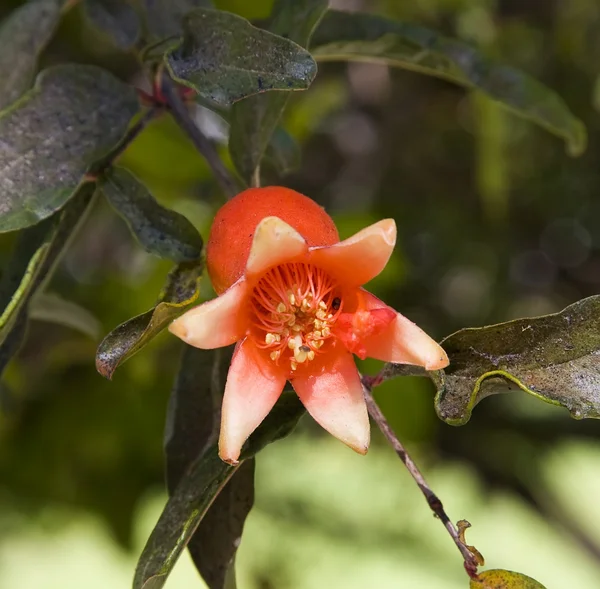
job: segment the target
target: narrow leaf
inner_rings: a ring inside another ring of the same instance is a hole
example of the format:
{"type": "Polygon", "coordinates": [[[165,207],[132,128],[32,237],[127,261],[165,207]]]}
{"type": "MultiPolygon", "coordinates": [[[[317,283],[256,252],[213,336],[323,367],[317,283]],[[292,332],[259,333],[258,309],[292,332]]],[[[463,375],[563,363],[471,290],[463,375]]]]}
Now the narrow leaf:
{"type": "MultiPolygon", "coordinates": [[[[178,558],[194,534],[214,499],[223,488],[239,466],[234,467],[219,460],[217,445],[213,444],[197,458],[167,503],[144,549],[137,566],[133,585],[133,589],[159,589],[163,587],[178,558]]],[[[288,435],[304,412],[304,408],[294,393],[284,393],[269,415],[254,433],[244,447],[242,455],[242,461],[251,458],[266,445],[288,435]]]]}
{"type": "Polygon", "coordinates": [[[41,289],[52,273],[68,241],[84,217],[92,198],[95,188],[91,183],[82,187],[75,198],[60,212],[38,225],[21,232],[15,244],[11,259],[0,279],[0,374],[10,359],[18,349],[24,337],[26,327],[28,306],[35,293],[41,289]]]}
{"type": "Polygon", "coordinates": [[[211,0],[141,0],[145,16],[146,26],[150,39],[154,41],[162,41],[167,38],[180,36],[182,32],[182,18],[189,12],[197,8],[212,8],[213,4],[211,0]]]}
{"type": "Polygon", "coordinates": [[[152,254],[178,262],[193,261],[198,260],[201,256],[203,244],[201,236],[187,218],[176,212],[162,207],[154,198],[147,189],[133,174],[122,168],[111,168],[102,178],[100,182],[101,190],[114,208],[124,219],[132,232],[145,250],[152,254]]]}
{"type": "MultiPolygon", "coordinates": [[[[206,447],[215,442],[219,431],[220,409],[227,372],[231,358],[231,350],[201,350],[186,345],[183,354],[182,363],[169,402],[165,438],[167,487],[171,496],[190,466],[206,447]]],[[[210,589],[224,589],[227,573],[233,574],[233,562],[241,537],[245,520],[253,504],[254,492],[254,460],[250,459],[239,468],[214,501],[187,546],[198,570],[210,589]]]]}
{"type": "Polygon", "coordinates": [[[0,88],[0,110],[4,108],[18,98],[31,87],[37,67],[38,57],[52,37],[60,19],[62,2],[58,0],[36,0],[24,4],[11,13],[0,25],[0,77],[2,81],[0,88]]]}
{"type": "MultiPolygon", "coordinates": [[[[289,99],[289,92],[271,92],[251,96],[233,105],[230,115],[231,128],[229,146],[232,159],[237,169],[246,182],[250,183],[267,149],[289,99]]],[[[295,42],[304,47],[308,46],[312,32],[327,10],[328,0],[277,0],[274,6],[271,21],[268,27],[270,31],[295,42]]],[[[272,145],[271,150],[277,149],[277,145],[272,145]]]]}
{"type": "Polygon", "coordinates": [[[197,301],[199,294],[199,287],[203,266],[200,262],[185,262],[180,264],[170,273],[163,291],[156,306],[148,311],[129,320],[117,327],[106,336],[98,348],[96,359],[96,367],[99,373],[111,380],[116,368],[140,350],[165,328],[173,320],[184,312],[197,301]]]}
{"type": "Polygon", "coordinates": [[[84,0],[83,7],[86,15],[90,22],[101,31],[111,38],[115,45],[121,49],[126,50],[131,49],[136,43],[140,35],[141,30],[138,16],[136,11],[128,1],[120,0],[84,0]]]}
{"type": "Polygon", "coordinates": [[[75,330],[95,340],[99,338],[101,331],[101,325],[98,319],[89,311],[76,303],[65,299],[54,293],[49,293],[37,292],[32,298],[29,307],[28,315],[30,319],[40,321],[58,324],[75,330]]]}
{"type": "Polygon", "coordinates": [[[200,96],[221,106],[228,106],[245,97],[270,90],[302,90],[308,87],[316,74],[316,64],[309,53],[293,42],[253,26],[246,20],[234,14],[210,9],[197,9],[184,17],[184,37],[181,45],[165,55],[166,65],[175,80],[196,90],[200,96]]]}
{"type": "Polygon", "coordinates": [[[546,589],[543,585],[534,579],[523,574],[501,569],[489,570],[479,573],[475,579],[471,579],[470,584],[470,589],[546,589]]]}
{"type": "Polygon", "coordinates": [[[282,128],[278,127],[274,133],[264,155],[263,160],[273,167],[277,173],[281,176],[285,175],[299,168],[301,163],[301,148],[293,137],[282,128]]]}
{"type": "Polygon", "coordinates": [[[473,407],[482,399],[492,394],[522,390],[546,402],[566,407],[574,418],[600,418],[600,294],[572,304],[559,313],[528,319],[521,319],[487,327],[463,329],[444,339],[441,344],[449,355],[450,367],[431,375],[438,389],[435,401],[436,410],[440,418],[453,425],[462,425],[469,420],[473,407]]]}
{"type": "Polygon", "coordinates": [[[571,155],[576,156],[582,153],[586,146],[586,132],[582,122],[575,117],[561,98],[553,91],[521,71],[492,62],[472,47],[462,42],[444,37],[434,31],[413,24],[395,21],[371,14],[341,12],[332,10],[327,13],[313,36],[311,50],[317,61],[368,60],[384,62],[391,65],[446,79],[469,88],[481,90],[490,98],[520,116],[530,120],[564,139],[571,155]]]}
{"type": "Polygon", "coordinates": [[[0,232],[13,230],[32,225],[49,216],[64,205],[73,195],[83,180],[90,165],[108,152],[123,136],[130,121],[139,109],[135,90],[119,81],[108,72],[95,66],[79,65],[59,65],[46,70],[37,78],[36,87],[0,115],[0,194],[0,232]]]}

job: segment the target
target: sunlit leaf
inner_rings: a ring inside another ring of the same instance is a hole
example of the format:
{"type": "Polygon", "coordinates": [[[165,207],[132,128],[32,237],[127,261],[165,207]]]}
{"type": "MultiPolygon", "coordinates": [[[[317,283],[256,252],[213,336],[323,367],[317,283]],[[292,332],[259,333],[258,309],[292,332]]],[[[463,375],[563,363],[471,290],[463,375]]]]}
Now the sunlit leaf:
{"type": "Polygon", "coordinates": [[[19,234],[10,260],[3,272],[0,282],[0,359],[0,373],[22,342],[26,326],[28,305],[37,291],[46,281],[51,274],[67,242],[84,216],[92,198],[95,188],[92,184],[82,186],[75,198],[60,212],[36,226],[24,230],[19,234]]]}
{"type": "Polygon", "coordinates": [[[469,420],[473,407],[483,398],[498,393],[522,390],[546,402],[566,407],[574,418],[600,418],[600,296],[592,296],[569,306],[559,313],[528,319],[521,319],[487,327],[463,329],[444,339],[441,343],[450,358],[450,366],[444,370],[431,374],[438,388],[435,404],[439,417],[450,424],[461,425],[469,420]]]}
{"type": "Polygon", "coordinates": [[[251,95],[272,90],[302,90],[308,87],[316,74],[316,64],[309,53],[291,41],[252,26],[247,20],[230,13],[208,9],[197,9],[184,17],[184,37],[181,45],[167,54],[165,58],[167,67],[175,80],[196,90],[200,96],[222,106],[229,106],[235,102],[251,95]]]}
{"type": "Polygon", "coordinates": [[[112,39],[116,46],[125,50],[132,48],[135,44],[140,34],[140,22],[136,11],[130,3],[125,0],[84,0],[83,5],[86,15],[92,24],[112,39]]]}
{"type": "Polygon", "coordinates": [[[537,581],[523,574],[501,569],[489,570],[479,573],[477,579],[471,579],[470,584],[470,589],[546,589],[543,585],[537,581]]]}
{"type": "Polygon", "coordinates": [[[197,8],[211,8],[213,4],[211,0],[141,0],[146,22],[146,27],[151,39],[161,41],[168,38],[181,35],[182,31],[182,18],[189,12],[197,8]]]}
{"type": "MultiPolygon", "coordinates": [[[[289,99],[289,92],[271,92],[251,96],[233,105],[230,115],[231,128],[229,146],[232,159],[237,169],[249,184],[267,149],[289,99]]],[[[291,40],[304,47],[308,46],[312,32],[327,10],[328,0],[278,0],[274,3],[273,12],[268,28],[274,33],[291,40]]],[[[277,150],[277,145],[271,145],[271,151],[277,150]]]]}
{"type": "Polygon", "coordinates": [[[561,98],[553,91],[521,71],[492,62],[472,47],[460,41],[444,37],[436,32],[414,24],[395,21],[374,14],[350,13],[331,10],[326,14],[314,34],[311,45],[311,52],[318,61],[358,60],[377,61],[445,79],[470,88],[478,89],[516,114],[532,121],[564,139],[571,155],[579,155],[586,149],[586,132],[582,123],[574,116],[561,98]]]}
{"type": "MultiPolygon", "coordinates": [[[[239,466],[234,467],[219,460],[217,447],[214,443],[196,459],[166,505],[144,549],[137,566],[133,585],[133,589],[159,589],[163,587],[178,558],[194,534],[214,498],[224,487],[239,466]]],[[[241,460],[246,460],[252,457],[266,445],[288,435],[304,412],[304,408],[294,393],[284,393],[269,415],[250,438],[243,448],[241,460]]]]}
{"type": "Polygon", "coordinates": [[[133,174],[122,168],[111,168],[100,180],[100,188],[111,204],[124,219],[141,245],[150,253],[179,262],[198,260],[201,256],[203,244],[201,236],[188,219],[179,213],[162,207],[154,198],[147,189],[133,174]]]}
{"type": "Polygon", "coordinates": [[[86,309],[75,303],[61,297],[55,293],[38,293],[33,296],[28,309],[28,315],[30,319],[58,324],[75,330],[95,340],[99,338],[101,331],[101,325],[98,319],[86,309]]]}
{"type": "Polygon", "coordinates": [[[112,74],[95,66],[79,65],[59,65],[44,71],[38,78],[34,88],[0,115],[0,194],[0,231],[8,231],[32,225],[49,216],[64,205],[74,194],[91,164],[107,153],[123,136],[130,121],[139,108],[135,90],[116,79],[112,74]]]}
{"type": "Polygon", "coordinates": [[[58,0],[36,0],[24,4],[18,8],[0,24],[0,77],[2,81],[0,88],[0,109],[4,108],[15,100],[31,87],[37,67],[38,57],[51,38],[59,22],[60,18],[62,1],[58,0]]]}
{"type": "Polygon", "coordinates": [[[199,294],[199,287],[203,266],[200,262],[185,262],[180,264],[170,273],[163,291],[156,306],[148,311],[129,320],[117,327],[106,336],[99,346],[96,358],[96,369],[106,378],[111,379],[115,369],[145,346],[171,322],[197,301],[199,294]]]}

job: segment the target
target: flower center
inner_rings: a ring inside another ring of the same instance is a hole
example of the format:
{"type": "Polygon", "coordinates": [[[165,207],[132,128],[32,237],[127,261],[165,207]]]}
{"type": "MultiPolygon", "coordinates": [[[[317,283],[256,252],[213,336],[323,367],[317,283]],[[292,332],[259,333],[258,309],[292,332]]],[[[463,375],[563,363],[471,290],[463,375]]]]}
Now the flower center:
{"type": "Polygon", "coordinates": [[[338,293],[338,287],[329,275],[321,269],[310,264],[300,263],[289,263],[272,268],[264,274],[254,289],[251,301],[253,313],[253,325],[257,346],[269,350],[271,359],[276,362],[283,360],[290,362],[291,371],[297,370],[298,365],[313,360],[331,334],[331,328],[337,319],[342,309],[342,300],[338,293]]]}

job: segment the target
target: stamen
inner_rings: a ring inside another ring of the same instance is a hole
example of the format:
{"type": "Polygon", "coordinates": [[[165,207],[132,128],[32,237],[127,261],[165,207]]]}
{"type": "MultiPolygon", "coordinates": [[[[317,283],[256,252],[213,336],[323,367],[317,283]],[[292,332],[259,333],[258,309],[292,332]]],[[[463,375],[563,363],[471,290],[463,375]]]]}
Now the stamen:
{"type": "Polygon", "coordinates": [[[338,287],[324,270],[302,263],[290,263],[272,268],[264,274],[254,289],[251,306],[254,317],[251,332],[258,347],[269,349],[269,357],[275,362],[285,359],[289,362],[289,368],[293,371],[297,370],[298,366],[312,361],[332,334],[331,328],[335,323],[343,306],[338,287]]]}

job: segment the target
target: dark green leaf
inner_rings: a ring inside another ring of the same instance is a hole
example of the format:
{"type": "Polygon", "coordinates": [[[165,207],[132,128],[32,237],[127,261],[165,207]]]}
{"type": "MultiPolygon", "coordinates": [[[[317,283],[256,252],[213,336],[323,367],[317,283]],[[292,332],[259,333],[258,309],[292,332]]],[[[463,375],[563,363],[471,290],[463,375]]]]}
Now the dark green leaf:
{"type": "MultiPolygon", "coordinates": [[[[246,182],[250,183],[267,149],[289,99],[289,92],[272,92],[251,96],[233,105],[230,116],[231,128],[229,146],[232,159],[237,169],[246,182]]],[[[278,35],[291,40],[304,47],[308,46],[312,32],[327,10],[328,0],[276,0],[268,29],[278,35]]],[[[276,145],[272,145],[271,150],[276,149],[276,145]]]]}
{"type": "Polygon", "coordinates": [[[154,198],[147,189],[133,174],[122,168],[111,168],[101,179],[100,184],[101,190],[114,208],[126,221],[130,229],[144,249],[150,253],[178,262],[193,261],[198,260],[201,256],[203,244],[201,236],[188,219],[179,213],[162,207],[154,198]]]}
{"type": "Polygon", "coordinates": [[[96,359],[96,367],[99,373],[110,380],[117,367],[136,353],[165,328],[171,322],[197,301],[199,294],[199,287],[203,266],[201,262],[184,262],[175,267],[169,275],[166,284],[157,304],[154,308],[123,323],[108,334],[101,343],[98,349],[96,359]]]}
{"type": "Polygon", "coordinates": [[[222,106],[228,106],[245,97],[270,90],[302,90],[308,87],[316,74],[316,64],[309,53],[291,41],[255,27],[241,17],[225,12],[207,9],[197,9],[184,17],[184,38],[181,45],[166,55],[166,64],[173,78],[180,83],[196,90],[200,96],[222,106]]]}
{"type": "Polygon", "coordinates": [[[264,155],[264,161],[271,165],[281,177],[299,168],[301,163],[301,148],[292,136],[287,133],[283,128],[279,127],[275,131],[264,155]]]}
{"type": "Polygon", "coordinates": [[[523,574],[501,569],[489,570],[479,573],[477,579],[471,579],[470,584],[470,589],[546,589],[543,585],[537,581],[523,574]]]}
{"type": "MultiPolygon", "coordinates": [[[[146,545],[138,563],[132,589],[159,589],[163,587],[178,558],[192,537],[210,506],[212,501],[224,487],[239,466],[228,465],[219,459],[217,445],[213,444],[196,459],[166,505],[146,545]]],[[[251,458],[266,445],[283,437],[290,433],[304,412],[304,408],[294,393],[284,393],[269,415],[254,433],[244,447],[242,455],[243,461],[251,458]]]]}
{"type": "Polygon", "coordinates": [[[0,121],[0,192],[0,231],[8,231],[32,225],[49,216],[64,205],[73,195],[83,180],[90,165],[108,152],[123,136],[130,121],[139,108],[135,90],[116,79],[109,72],[93,66],[75,65],[59,65],[46,70],[38,78],[34,88],[1,114],[0,121]]]}
{"type": "Polygon", "coordinates": [[[58,324],[75,330],[95,340],[99,338],[101,331],[101,325],[98,319],[86,309],[77,304],[72,301],[67,300],[54,293],[37,292],[32,298],[28,310],[28,315],[30,319],[58,324]]]}
{"type": "MultiPolygon", "coordinates": [[[[182,364],[169,401],[165,438],[167,487],[171,496],[189,467],[205,448],[215,442],[219,429],[220,409],[227,372],[231,358],[231,350],[200,350],[186,345],[183,354],[182,364]]],[[[198,570],[211,589],[223,589],[227,573],[233,574],[233,562],[241,536],[245,520],[253,504],[254,492],[254,460],[250,459],[241,466],[214,501],[188,544],[188,549],[198,570]]]]}
{"type": "Polygon", "coordinates": [[[140,34],[140,22],[136,11],[130,3],[126,0],[84,0],[83,6],[87,17],[93,25],[102,31],[112,39],[116,46],[125,50],[132,48],[138,39],[140,34]]]}
{"type": "Polygon", "coordinates": [[[530,319],[522,319],[482,328],[463,329],[444,339],[442,344],[450,359],[450,366],[444,370],[431,374],[438,388],[435,403],[439,417],[450,424],[461,425],[469,420],[473,407],[486,396],[503,392],[522,390],[546,402],[566,407],[575,418],[600,418],[600,296],[594,296],[573,304],[559,313],[530,319]]]}
{"type": "Polygon", "coordinates": [[[67,242],[84,216],[92,198],[95,188],[91,183],[82,187],[75,198],[61,211],[38,225],[22,231],[18,236],[11,259],[3,274],[0,283],[0,374],[12,356],[18,349],[23,339],[26,327],[28,306],[32,297],[44,284],[51,274],[67,242]]]}
{"type": "Polygon", "coordinates": [[[553,91],[521,71],[494,63],[469,45],[456,40],[446,38],[431,30],[409,23],[396,22],[377,15],[329,11],[315,32],[311,45],[311,50],[317,61],[362,60],[382,61],[391,65],[446,79],[469,88],[481,90],[490,98],[519,115],[532,121],[564,139],[571,155],[580,155],[586,148],[586,131],[581,121],[574,117],[562,99],[553,91]]]}
{"type": "Polygon", "coordinates": [[[2,81],[0,88],[0,110],[10,104],[31,87],[37,67],[38,57],[51,38],[59,22],[62,1],[58,0],[36,0],[25,4],[17,9],[5,20],[0,25],[0,77],[2,81]]]}
{"type": "Polygon", "coordinates": [[[213,4],[211,0],[142,0],[146,23],[147,30],[151,39],[157,41],[161,41],[167,38],[180,36],[182,32],[182,18],[189,12],[197,8],[212,8],[213,4]]]}

